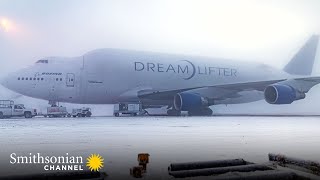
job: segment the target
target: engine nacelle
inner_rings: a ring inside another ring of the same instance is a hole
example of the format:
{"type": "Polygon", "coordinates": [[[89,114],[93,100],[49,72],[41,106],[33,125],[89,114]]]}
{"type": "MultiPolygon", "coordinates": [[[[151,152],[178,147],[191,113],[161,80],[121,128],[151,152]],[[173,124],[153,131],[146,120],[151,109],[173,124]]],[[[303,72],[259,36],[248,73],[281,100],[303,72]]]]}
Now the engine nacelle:
{"type": "Polygon", "coordinates": [[[292,87],[288,85],[276,84],[272,85],[267,86],[264,92],[264,96],[266,101],[271,104],[290,104],[294,101],[305,98],[305,93],[297,91],[292,87]]]}
{"type": "Polygon", "coordinates": [[[198,94],[194,93],[179,93],[174,96],[174,108],[179,111],[188,111],[194,109],[199,109],[202,107],[209,106],[208,100],[198,94]]]}

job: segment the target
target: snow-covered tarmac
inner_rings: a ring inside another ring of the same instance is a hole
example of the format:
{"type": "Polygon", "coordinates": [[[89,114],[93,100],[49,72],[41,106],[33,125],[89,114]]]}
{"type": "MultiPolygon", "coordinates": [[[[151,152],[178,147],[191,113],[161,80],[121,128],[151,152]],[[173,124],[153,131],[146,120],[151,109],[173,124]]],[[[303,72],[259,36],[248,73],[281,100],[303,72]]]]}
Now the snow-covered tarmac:
{"type": "MultiPolygon", "coordinates": [[[[228,117],[218,116],[211,117],[106,117],[50,119],[46,118],[20,119],[0,119],[0,134],[1,152],[0,157],[1,171],[11,174],[16,174],[21,166],[9,164],[11,153],[40,153],[56,155],[63,155],[67,152],[71,154],[87,156],[92,153],[100,153],[104,158],[105,162],[104,169],[109,175],[108,179],[129,178],[129,168],[137,165],[137,153],[146,152],[150,154],[147,177],[154,179],[168,179],[167,167],[170,163],[177,162],[240,158],[259,163],[267,162],[267,156],[269,152],[281,153],[291,156],[320,161],[320,118],[316,116],[302,117],[285,117],[243,116],[239,117],[235,116],[228,117]]],[[[30,168],[35,171],[36,167],[26,165],[25,168],[30,168]]]]}

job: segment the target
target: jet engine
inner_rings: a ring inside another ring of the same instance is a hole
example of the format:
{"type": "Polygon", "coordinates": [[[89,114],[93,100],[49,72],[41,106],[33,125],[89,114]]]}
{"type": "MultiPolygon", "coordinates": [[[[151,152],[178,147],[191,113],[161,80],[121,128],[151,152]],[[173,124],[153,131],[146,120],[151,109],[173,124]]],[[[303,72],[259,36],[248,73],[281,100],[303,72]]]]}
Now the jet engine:
{"type": "Polygon", "coordinates": [[[270,85],[265,88],[264,92],[264,96],[266,101],[271,104],[290,104],[294,101],[302,99],[306,98],[305,97],[305,93],[297,91],[297,90],[292,87],[288,85],[278,84],[273,84],[275,85],[270,85]]]}
{"type": "Polygon", "coordinates": [[[198,94],[194,93],[179,93],[174,96],[174,108],[179,111],[187,111],[195,109],[200,109],[200,108],[209,106],[209,103],[207,99],[203,97],[198,94]]]}

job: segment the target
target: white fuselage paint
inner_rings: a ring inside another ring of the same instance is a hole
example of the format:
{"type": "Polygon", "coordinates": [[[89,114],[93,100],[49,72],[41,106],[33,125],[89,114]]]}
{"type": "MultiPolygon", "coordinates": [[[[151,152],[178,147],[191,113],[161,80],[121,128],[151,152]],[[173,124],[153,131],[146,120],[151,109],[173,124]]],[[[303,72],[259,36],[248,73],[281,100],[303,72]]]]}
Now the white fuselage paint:
{"type": "MultiPolygon", "coordinates": [[[[287,78],[289,75],[282,71],[263,64],[250,63],[214,58],[186,56],[147,52],[125,50],[109,49],[100,49],[88,53],[82,56],[73,58],[61,58],[53,57],[44,59],[49,63],[39,63],[8,76],[3,83],[8,88],[24,95],[56,102],[65,102],[87,104],[111,104],[123,101],[137,100],[137,91],[142,90],[174,90],[187,88],[246,82],[263,81],[267,80],[287,78]]],[[[251,102],[263,99],[262,92],[242,92],[242,95],[238,98],[227,99],[222,101],[217,100],[217,104],[225,103],[229,104],[251,102]]],[[[204,96],[211,97],[214,95],[210,89],[202,88],[194,91],[199,92],[204,96]]],[[[154,104],[151,100],[148,104],[154,104]]]]}

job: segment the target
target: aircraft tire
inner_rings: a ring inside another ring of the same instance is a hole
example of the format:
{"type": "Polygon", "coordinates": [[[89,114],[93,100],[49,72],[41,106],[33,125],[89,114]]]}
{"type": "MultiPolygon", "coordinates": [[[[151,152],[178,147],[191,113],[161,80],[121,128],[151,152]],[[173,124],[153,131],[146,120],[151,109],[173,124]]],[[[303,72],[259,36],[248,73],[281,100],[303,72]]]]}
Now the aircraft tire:
{"type": "Polygon", "coordinates": [[[24,114],[25,118],[32,118],[32,114],[29,112],[25,112],[24,114]]]}
{"type": "Polygon", "coordinates": [[[174,109],[170,109],[167,111],[167,115],[170,116],[181,116],[181,111],[178,111],[174,109]]]}
{"type": "Polygon", "coordinates": [[[188,111],[188,116],[210,116],[214,113],[213,112],[209,107],[207,108],[200,109],[198,110],[194,110],[188,111]]]}
{"type": "Polygon", "coordinates": [[[92,114],[89,110],[88,113],[87,111],[85,116],[87,117],[91,117],[92,114]]]}

